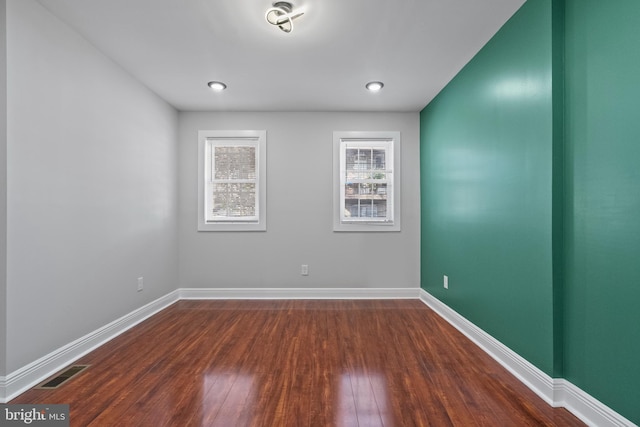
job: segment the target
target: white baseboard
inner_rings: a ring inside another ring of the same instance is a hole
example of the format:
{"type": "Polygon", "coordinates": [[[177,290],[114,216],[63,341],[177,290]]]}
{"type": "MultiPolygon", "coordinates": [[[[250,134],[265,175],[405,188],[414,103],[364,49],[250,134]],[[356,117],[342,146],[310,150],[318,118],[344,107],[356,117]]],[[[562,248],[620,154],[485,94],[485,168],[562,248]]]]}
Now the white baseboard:
{"type": "Polygon", "coordinates": [[[594,426],[637,427],[637,425],[624,417],[567,380],[563,379],[555,379],[555,388],[556,406],[564,407],[584,422],[590,426],[594,426]]]}
{"type": "Polygon", "coordinates": [[[6,403],[8,400],[6,395],[7,389],[7,381],[5,376],[0,376],[0,403],[6,403]]]}
{"type": "Polygon", "coordinates": [[[553,390],[553,379],[542,371],[520,356],[446,305],[422,289],[419,298],[428,306],[477,345],[484,351],[501,364],[512,374],[544,400],[548,404],[553,405],[554,401],[553,390]]]}
{"type": "Polygon", "coordinates": [[[172,292],[66,345],[11,373],[6,377],[0,377],[0,403],[5,403],[52,375],[79,358],[180,299],[417,299],[419,294],[419,287],[413,288],[268,288],[183,288],[172,292]]]}
{"type": "Polygon", "coordinates": [[[179,290],[180,299],[295,299],[418,299],[420,288],[414,288],[183,288],[179,290]]]}
{"type": "Polygon", "coordinates": [[[0,377],[0,403],[5,403],[47,378],[69,364],[180,299],[414,299],[418,298],[487,353],[545,401],[555,407],[564,407],[590,426],[632,427],[636,425],[565,379],[554,379],[549,376],[427,292],[419,288],[263,288],[206,288],[180,288],[86,335],[11,373],[6,377],[0,377]]]}
{"type": "Polygon", "coordinates": [[[565,379],[554,379],[542,371],[436,298],[422,289],[420,289],[420,298],[424,303],[482,349],[546,402],[553,407],[564,407],[589,426],[606,427],[632,427],[636,425],[607,406],[565,379]]]}
{"type": "Polygon", "coordinates": [[[11,373],[6,377],[0,377],[0,403],[5,403],[57,372],[74,361],[163,309],[178,300],[178,291],[174,291],[166,295],[74,341],[11,373]]]}

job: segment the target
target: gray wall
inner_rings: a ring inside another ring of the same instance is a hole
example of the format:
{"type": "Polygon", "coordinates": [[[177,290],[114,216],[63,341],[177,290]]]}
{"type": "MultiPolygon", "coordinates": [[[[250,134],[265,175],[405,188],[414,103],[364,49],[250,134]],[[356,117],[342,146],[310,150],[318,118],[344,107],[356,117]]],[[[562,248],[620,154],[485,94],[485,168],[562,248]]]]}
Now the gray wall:
{"type": "Polygon", "coordinates": [[[177,112],[34,1],[8,1],[7,15],[8,59],[8,127],[7,150],[8,161],[7,312],[7,372],[13,371],[177,288],[177,112]],[[145,277],[145,291],[138,293],[136,288],[138,276],[145,277]]]}
{"type": "Polygon", "coordinates": [[[6,0],[0,0],[0,377],[6,375],[6,311],[7,307],[6,298],[6,238],[7,224],[6,220],[7,200],[6,194],[7,186],[6,174],[7,168],[6,154],[7,140],[7,126],[6,115],[7,111],[6,86],[6,0]]]}
{"type": "Polygon", "coordinates": [[[398,288],[419,286],[419,113],[210,113],[186,112],[179,115],[179,194],[180,286],[187,288],[345,288],[349,287],[398,288]],[[267,232],[197,232],[197,134],[199,130],[267,130],[267,232]],[[402,232],[348,233],[332,231],[332,135],[334,130],[383,131],[400,131],[402,139],[402,232]],[[309,276],[300,276],[300,264],[309,264],[309,276]]]}
{"type": "Polygon", "coordinates": [[[179,287],[298,288],[324,287],[417,288],[419,284],[419,113],[178,113],[33,0],[20,0],[7,3],[7,51],[0,64],[6,98],[0,88],[0,125],[8,124],[0,139],[0,289],[3,297],[0,320],[0,376],[6,375],[179,287]],[[267,130],[268,173],[267,232],[197,232],[197,130],[262,129],[267,130]],[[332,231],[332,134],[334,130],[400,131],[402,135],[402,231],[381,233],[336,233],[332,231]],[[311,266],[308,278],[299,275],[302,262],[311,266]],[[136,292],[138,276],[145,277],[145,291],[136,292]]]}

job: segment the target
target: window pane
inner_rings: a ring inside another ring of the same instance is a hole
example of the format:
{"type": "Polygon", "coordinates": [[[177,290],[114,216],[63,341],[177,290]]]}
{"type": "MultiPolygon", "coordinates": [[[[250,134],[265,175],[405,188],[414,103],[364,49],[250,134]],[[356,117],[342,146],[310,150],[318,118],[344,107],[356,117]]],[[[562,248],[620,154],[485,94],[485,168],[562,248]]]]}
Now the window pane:
{"type": "Polygon", "coordinates": [[[351,183],[345,185],[345,209],[344,216],[352,218],[385,218],[387,214],[387,183],[378,184],[366,183],[351,183]]]}
{"type": "Polygon", "coordinates": [[[386,168],[386,150],[383,148],[376,148],[363,147],[359,148],[345,148],[345,169],[346,173],[345,177],[347,181],[354,180],[383,179],[387,179],[386,168]]]}
{"type": "Polygon", "coordinates": [[[356,198],[359,193],[359,184],[350,183],[345,186],[345,198],[356,198]]]}
{"type": "Polygon", "coordinates": [[[344,216],[347,218],[385,218],[387,214],[387,200],[382,200],[367,198],[361,198],[353,199],[345,199],[345,209],[344,216]]]}
{"type": "Polygon", "coordinates": [[[371,200],[361,199],[356,200],[349,200],[345,201],[345,217],[358,218],[370,218],[378,216],[378,205],[373,204],[371,200]]]}
{"type": "Polygon", "coordinates": [[[387,189],[387,184],[385,183],[383,184],[371,184],[372,190],[371,192],[373,196],[378,199],[385,199],[386,201],[387,189]]]}
{"type": "Polygon", "coordinates": [[[372,149],[368,148],[360,148],[357,161],[358,169],[365,170],[371,169],[372,159],[372,149]]]}
{"type": "Polygon", "coordinates": [[[346,163],[345,163],[347,171],[354,170],[356,169],[356,167],[358,156],[358,152],[359,150],[355,148],[347,148],[345,153],[346,157],[346,163]]]}
{"type": "Polygon", "coordinates": [[[372,151],[372,169],[386,169],[386,165],[385,150],[383,149],[375,149],[373,150],[372,151]]]}
{"type": "Polygon", "coordinates": [[[212,185],[213,208],[212,211],[212,216],[241,217],[251,217],[256,215],[256,185],[252,183],[218,183],[212,185]]]}
{"type": "Polygon", "coordinates": [[[355,218],[359,217],[359,200],[355,199],[348,199],[346,200],[345,201],[345,207],[344,216],[347,218],[351,218],[351,217],[355,218]]]}
{"type": "Polygon", "coordinates": [[[218,147],[214,147],[215,151],[214,158],[214,179],[256,179],[256,164],[255,166],[256,156],[255,147],[239,146],[222,146],[218,147]]]}
{"type": "Polygon", "coordinates": [[[387,201],[385,200],[373,200],[373,206],[375,214],[372,216],[379,218],[385,218],[387,215],[387,201]]]}
{"type": "Polygon", "coordinates": [[[386,200],[387,196],[387,183],[381,183],[379,184],[375,183],[350,183],[345,185],[345,199],[354,198],[360,198],[379,199],[386,200]]]}

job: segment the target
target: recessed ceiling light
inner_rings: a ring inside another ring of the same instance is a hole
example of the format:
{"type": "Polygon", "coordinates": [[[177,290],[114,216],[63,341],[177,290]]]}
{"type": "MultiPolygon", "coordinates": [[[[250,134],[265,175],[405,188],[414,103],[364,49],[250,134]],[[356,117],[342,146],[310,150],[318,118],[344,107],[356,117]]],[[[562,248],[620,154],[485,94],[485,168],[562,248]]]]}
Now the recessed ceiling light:
{"type": "Polygon", "coordinates": [[[372,82],[368,82],[365,86],[369,91],[376,92],[381,90],[384,86],[384,85],[382,82],[378,81],[370,81],[372,82]]]}
{"type": "Polygon", "coordinates": [[[224,90],[227,88],[226,84],[223,83],[218,81],[210,81],[209,83],[208,81],[208,86],[213,90],[217,92],[219,92],[224,90]]]}

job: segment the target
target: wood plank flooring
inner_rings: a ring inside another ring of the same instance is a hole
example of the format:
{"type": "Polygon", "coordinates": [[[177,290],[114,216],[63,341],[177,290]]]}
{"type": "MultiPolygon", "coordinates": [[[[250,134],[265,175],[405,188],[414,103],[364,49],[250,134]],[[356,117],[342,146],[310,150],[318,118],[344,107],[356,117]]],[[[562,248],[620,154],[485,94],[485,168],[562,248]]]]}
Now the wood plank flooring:
{"type": "Polygon", "coordinates": [[[493,360],[418,300],[206,301],[183,301],[178,302],[77,361],[91,366],[56,390],[29,390],[9,403],[70,403],[72,426],[446,426],[583,426],[581,422],[566,410],[550,407],[493,360]]]}

